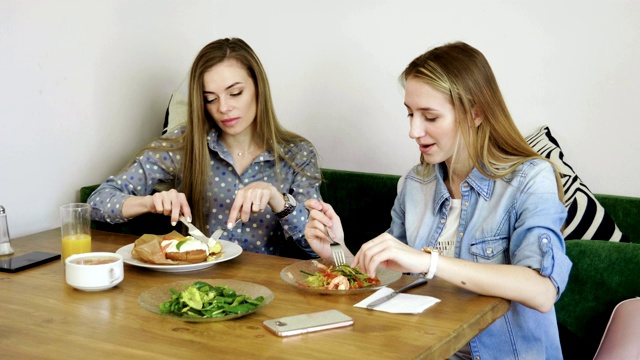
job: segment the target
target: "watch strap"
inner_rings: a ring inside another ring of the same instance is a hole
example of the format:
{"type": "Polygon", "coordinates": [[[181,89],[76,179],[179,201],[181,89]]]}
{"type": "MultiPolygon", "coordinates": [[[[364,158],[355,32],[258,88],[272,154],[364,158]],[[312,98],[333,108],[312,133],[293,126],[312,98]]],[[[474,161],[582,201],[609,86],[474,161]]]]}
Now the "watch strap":
{"type": "Polygon", "coordinates": [[[284,203],[285,201],[285,206],[283,210],[275,214],[279,219],[282,219],[290,214],[295,210],[296,204],[295,198],[291,195],[287,193],[283,193],[284,203]]]}

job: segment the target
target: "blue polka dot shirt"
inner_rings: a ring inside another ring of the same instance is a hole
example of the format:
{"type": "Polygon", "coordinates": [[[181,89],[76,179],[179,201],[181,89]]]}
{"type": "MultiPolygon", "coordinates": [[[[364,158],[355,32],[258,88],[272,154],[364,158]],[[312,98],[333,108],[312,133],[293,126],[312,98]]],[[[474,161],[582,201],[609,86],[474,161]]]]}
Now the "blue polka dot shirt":
{"type": "MultiPolygon", "coordinates": [[[[308,211],[304,206],[304,201],[311,198],[321,199],[320,190],[320,172],[314,147],[307,141],[295,144],[283,145],[283,150],[294,162],[298,168],[304,169],[306,173],[299,172],[286,162],[280,161],[280,176],[278,176],[272,151],[266,151],[256,157],[248,168],[241,175],[236,172],[233,165],[233,156],[219,139],[216,130],[212,130],[207,138],[210,151],[210,168],[209,179],[205,197],[207,199],[205,212],[207,221],[206,228],[201,230],[209,235],[219,228],[226,230],[220,238],[237,243],[246,251],[268,254],[278,254],[281,246],[295,246],[291,240],[311,255],[315,255],[304,237],[304,229],[308,220],[308,211]],[[295,210],[281,220],[267,206],[264,211],[252,214],[250,221],[238,224],[230,231],[226,229],[226,221],[237,191],[255,181],[262,181],[272,184],[282,192],[292,194],[297,202],[295,210]]],[[[125,199],[132,195],[142,196],[151,194],[159,183],[166,183],[177,189],[181,180],[180,172],[182,159],[182,151],[146,149],[141,155],[137,157],[129,168],[121,174],[109,177],[89,198],[88,202],[92,207],[92,219],[110,223],[120,223],[128,220],[122,215],[122,205],[125,199]]],[[[165,139],[180,136],[185,130],[183,126],[154,141],[151,145],[171,148],[173,143],[165,139]]]]}

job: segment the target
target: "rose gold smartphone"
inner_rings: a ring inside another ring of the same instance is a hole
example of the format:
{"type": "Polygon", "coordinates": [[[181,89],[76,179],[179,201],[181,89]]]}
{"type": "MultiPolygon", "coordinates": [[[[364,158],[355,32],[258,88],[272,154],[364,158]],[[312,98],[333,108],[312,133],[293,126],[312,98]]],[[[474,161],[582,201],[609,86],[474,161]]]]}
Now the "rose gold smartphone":
{"type": "Polygon", "coordinates": [[[297,315],[267,320],[263,321],[263,326],[271,332],[278,336],[288,336],[335,328],[353,325],[354,321],[352,318],[337,310],[327,310],[318,312],[297,315]]]}

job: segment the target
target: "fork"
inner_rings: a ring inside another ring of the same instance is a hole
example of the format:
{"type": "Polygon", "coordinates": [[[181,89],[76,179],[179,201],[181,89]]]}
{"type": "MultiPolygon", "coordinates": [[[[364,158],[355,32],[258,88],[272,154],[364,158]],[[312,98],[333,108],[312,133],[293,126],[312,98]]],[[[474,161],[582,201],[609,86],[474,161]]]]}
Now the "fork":
{"type": "Polygon", "coordinates": [[[335,240],[331,235],[329,230],[327,226],[325,226],[325,230],[330,240],[331,240],[330,247],[335,265],[338,266],[342,265],[346,263],[345,255],[341,245],[335,241],[335,240]]]}
{"type": "MultiPolygon", "coordinates": [[[[210,239],[217,241],[218,241],[220,237],[223,233],[226,230],[223,228],[219,228],[211,235],[210,239]]],[[[241,222],[241,218],[238,218],[235,223],[234,226],[241,222]]]]}

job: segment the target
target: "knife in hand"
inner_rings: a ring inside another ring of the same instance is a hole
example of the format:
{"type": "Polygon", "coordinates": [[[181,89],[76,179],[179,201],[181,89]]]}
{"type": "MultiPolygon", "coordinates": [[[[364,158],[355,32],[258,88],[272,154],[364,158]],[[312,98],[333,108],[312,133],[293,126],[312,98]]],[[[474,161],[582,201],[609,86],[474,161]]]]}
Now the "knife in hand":
{"type": "Polygon", "coordinates": [[[404,286],[397,290],[374,301],[370,303],[365,307],[368,309],[373,309],[383,303],[389,300],[397,295],[402,292],[423,284],[425,284],[429,281],[425,278],[420,278],[404,286]]]}
{"type": "Polygon", "coordinates": [[[183,216],[180,216],[179,220],[185,225],[187,226],[189,234],[196,239],[199,240],[203,243],[208,245],[209,241],[209,238],[205,235],[196,227],[191,223],[186,220],[183,216]]]}

